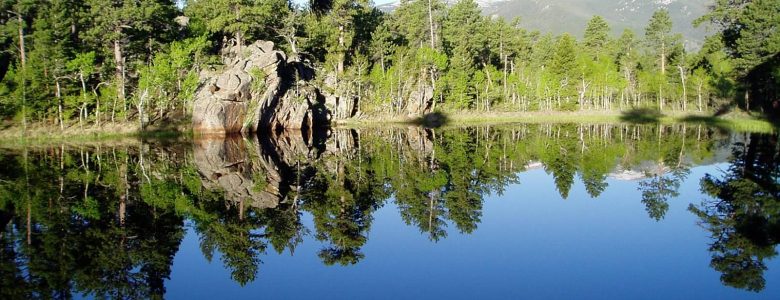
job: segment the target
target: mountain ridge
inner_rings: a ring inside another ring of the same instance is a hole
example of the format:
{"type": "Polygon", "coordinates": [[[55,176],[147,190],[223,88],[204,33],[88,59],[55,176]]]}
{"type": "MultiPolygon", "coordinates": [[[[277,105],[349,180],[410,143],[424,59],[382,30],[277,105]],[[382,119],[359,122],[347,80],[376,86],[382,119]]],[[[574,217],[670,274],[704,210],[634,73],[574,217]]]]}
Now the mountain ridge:
{"type": "MultiPolygon", "coordinates": [[[[644,29],[653,13],[658,9],[664,8],[668,9],[674,24],[673,31],[683,35],[686,48],[693,49],[699,48],[708,32],[705,28],[695,28],[691,23],[697,18],[705,14],[709,6],[713,5],[713,0],[626,0],[612,1],[590,0],[475,0],[482,9],[484,14],[490,16],[500,16],[510,20],[516,17],[520,17],[520,26],[530,30],[537,30],[543,33],[561,34],[567,32],[579,37],[583,35],[588,20],[596,15],[602,16],[612,27],[613,34],[618,35],[625,29],[632,29],[638,35],[643,35],[644,29]]],[[[378,9],[388,12],[398,7],[399,1],[376,6],[378,9]]],[[[444,0],[449,4],[454,4],[456,0],[444,0]]]]}

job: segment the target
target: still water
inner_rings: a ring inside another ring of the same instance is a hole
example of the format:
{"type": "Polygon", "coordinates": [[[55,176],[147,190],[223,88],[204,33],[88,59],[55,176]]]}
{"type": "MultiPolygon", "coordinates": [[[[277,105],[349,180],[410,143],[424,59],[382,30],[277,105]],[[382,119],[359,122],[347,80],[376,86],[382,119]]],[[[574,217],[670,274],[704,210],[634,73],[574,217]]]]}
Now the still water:
{"type": "Polygon", "coordinates": [[[282,132],[269,136],[198,139],[194,141],[116,141],[104,144],[62,145],[0,151],[0,299],[33,298],[315,298],[320,299],[429,298],[750,299],[780,299],[780,261],[775,257],[780,234],[780,156],[777,134],[736,133],[698,125],[602,125],[546,124],[427,129],[414,127],[335,129],[324,132],[282,132]]]}

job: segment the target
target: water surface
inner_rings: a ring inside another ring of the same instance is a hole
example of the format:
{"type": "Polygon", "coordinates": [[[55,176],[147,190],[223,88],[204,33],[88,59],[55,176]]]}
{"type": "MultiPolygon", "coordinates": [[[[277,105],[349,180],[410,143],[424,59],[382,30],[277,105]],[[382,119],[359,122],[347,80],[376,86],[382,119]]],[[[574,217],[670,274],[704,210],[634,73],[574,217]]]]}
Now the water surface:
{"type": "Polygon", "coordinates": [[[198,140],[191,142],[155,140],[0,150],[0,298],[252,298],[597,298],[660,298],[777,299],[780,295],[780,264],[775,257],[780,230],[778,135],[736,133],[695,125],[613,125],[541,124],[429,129],[415,127],[336,129],[320,132],[281,132],[271,135],[198,140]]]}

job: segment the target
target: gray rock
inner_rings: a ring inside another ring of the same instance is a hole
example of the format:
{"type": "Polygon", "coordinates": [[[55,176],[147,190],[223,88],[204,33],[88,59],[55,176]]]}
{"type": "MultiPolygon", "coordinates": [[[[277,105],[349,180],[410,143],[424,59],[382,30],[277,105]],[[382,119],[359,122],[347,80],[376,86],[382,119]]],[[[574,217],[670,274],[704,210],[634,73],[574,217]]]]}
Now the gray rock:
{"type": "Polygon", "coordinates": [[[224,134],[242,132],[256,132],[261,130],[310,128],[316,126],[327,126],[329,118],[318,117],[329,113],[317,108],[322,106],[319,91],[307,82],[313,78],[313,71],[308,66],[295,60],[289,61],[283,52],[274,50],[274,43],[267,41],[258,41],[248,46],[231,46],[229,62],[220,73],[201,73],[201,87],[196,91],[193,107],[192,125],[195,132],[206,134],[224,134]]]}

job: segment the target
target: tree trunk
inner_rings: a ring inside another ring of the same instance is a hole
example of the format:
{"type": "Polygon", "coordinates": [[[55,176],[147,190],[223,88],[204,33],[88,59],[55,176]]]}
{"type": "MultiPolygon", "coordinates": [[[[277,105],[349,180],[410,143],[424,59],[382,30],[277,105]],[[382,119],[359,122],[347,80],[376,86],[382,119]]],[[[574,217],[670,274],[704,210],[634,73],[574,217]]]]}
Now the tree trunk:
{"type": "Polygon", "coordinates": [[[428,0],[428,16],[430,35],[430,45],[432,49],[435,49],[435,37],[433,20],[432,11],[433,11],[432,6],[432,1],[434,0],[428,0]]]}
{"type": "Polygon", "coordinates": [[[100,102],[99,98],[97,94],[95,94],[96,107],[95,112],[96,120],[96,126],[100,127],[100,102]]]}
{"type": "Polygon", "coordinates": [[[26,78],[26,54],[24,34],[24,22],[21,13],[11,12],[16,14],[18,23],[19,46],[22,71],[22,111],[23,109],[22,118],[23,128],[25,132],[27,127],[26,108],[26,83],[24,82],[26,78]]]}
{"type": "Polygon", "coordinates": [[[587,87],[587,86],[586,82],[584,78],[584,73],[581,82],[581,89],[579,93],[579,98],[578,103],[579,101],[580,110],[583,110],[584,108],[584,100],[587,87]]]}
{"type": "Polygon", "coordinates": [[[62,113],[63,109],[63,106],[61,94],[61,87],[59,81],[60,80],[55,79],[56,91],[56,96],[58,100],[58,114],[59,124],[62,132],[63,131],[64,131],[63,117],[62,113]]]}
{"type": "Polygon", "coordinates": [[[139,101],[137,105],[138,114],[140,130],[144,131],[146,125],[144,121],[144,102],[148,94],[148,90],[144,89],[144,90],[139,98],[139,101]]]}
{"type": "MultiPolygon", "coordinates": [[[[86,86],[83,74],[83,71],[79,70],[79,78],[82,88],[82,110],[86,110],[87,101],[86,86]]],[[[81,125],[81,109],[80,111],[80,127],[81,125]]],[[[86,120],[87,115],[85,113],[84,117],[86,120]]]]}
{"type": "Polygon", "coordinates": [[[700,79],[697,86],[698,104],[698,108],[699,112],[703,111],[703,104],[701,91],[702,91],[703,80],[700,79]]]}
{"type": "Polygon", "coordinates": [[[684,70],[682,66],[678,66],[681,78],[682,86],[683,90],[682,101],[682,107],[683,111],[687,111],[687,92],[685,78],[684,70]]]}
{"type": "Polygon", "coordinates": [[[242,32],[236,32],[235,35],[237,49],[237,53],[234,53],[238,56],[240,55],[242,50],[243,44],[243,37],[241,33],[242,32]]]}
{"type": "MultiPolygon", "coordinates": [[[[242,34],[240,30],[237,30],[235,34],[236,43],[237,47],[237,51],[236,55],[240,55],[243,45],[243,38],[242,34]]],[[[238,22],[241,20],[241,12],[240,7],[241,6],[238,5],[234,6],[235,12],[235,21],[238,22]]]]}
{"type": "Polygon", "coordinates": [[[355,105],[354,103],[355,111],[355,115],[359,115],[360,113],[360,106],[362,102],[362,67],[361,65],[358,69],[358,91],[355,105]]]}
{"type": "Polygon", "coordinates": [[[285,36],[286,39],[291,48],[292,53],[296,55],[298,54],[298,52],[294,36],[285,36]]]}
{"type": "Polygon", "coordinates": [[[665,46],[666,46],[664,41],[662,41],[661,46],[661,51],[660,55],[661,55],[660,59],[661,69],[661,74],[664,75],[665,75],[666,64],[665,60],[666,60],[665,46]]]}
{"type": "MultiPolygon", "coordinates": [[[[381,53],[381,57],[380,59],[382,71],[383,76],[383,80],[386,74],[386,70],[385,61],[384,53],[381,53]]],[[[383,50],[382,52],[384,52],[383,50]]]]}
{"type": "Polygon", "coordinates": [[[483,68],[485,71],[487,81],[485,89],[485,107],[487,112],[491,111],[490,110],[490,102],[489,91],[492,86],[492,80],[490,75],[490,71],[487,68],[485,63],[483,63],[483,68]]]}
{"type": "MultiPolygon", "coordinates": [[[[125,80],[124,58],[123,51],[119,40],[115,40],[113,43],[114,52],[115,72],[115,79],[117,82],[117,97],[122,104],[125,115],[125,120],[127,117],[127,113],[126,115],[127,107],[125,91],[125,85],[124,78],[125,80]]],[[[121,35],[121,28],[117,28],[116,32],[121,35]]]]}
{"type": "Polygon", "coordinates": [[[339,47],[338,54],[338,58],[337,73],[339,74],[343,74],[344,70],[345,50],[345,26],[343,25],[339,25],[339,29],[338,43],[339,47]]]}
{"type": "Polygon", "coordinates": [[[15,13],[17,17],[18,25],[19,42],[20,54],[21,62],[23,69],[26,65],[26,52],[25,48],[24,29],[24,22],[20,13],[15,13]]]}

